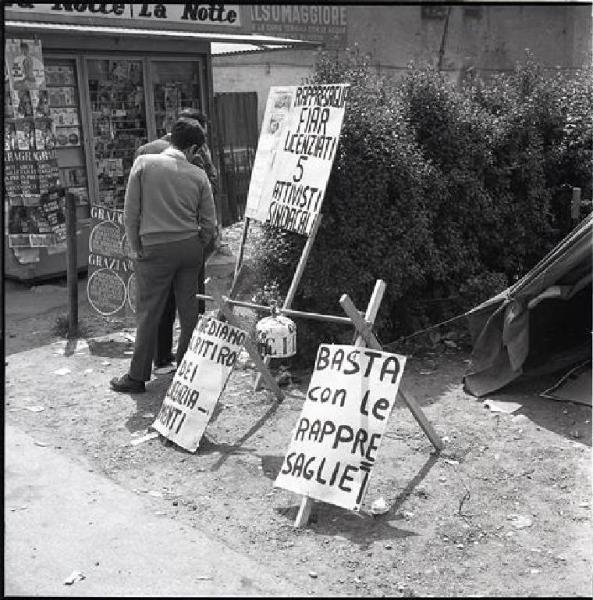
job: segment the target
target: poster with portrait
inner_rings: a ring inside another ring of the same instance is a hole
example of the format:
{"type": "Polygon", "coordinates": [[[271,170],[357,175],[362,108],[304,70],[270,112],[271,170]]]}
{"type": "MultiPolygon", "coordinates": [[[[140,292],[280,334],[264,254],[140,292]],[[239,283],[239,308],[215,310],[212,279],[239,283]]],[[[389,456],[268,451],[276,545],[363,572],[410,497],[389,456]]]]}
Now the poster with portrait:
{"type": "Polygon", "coordinates": [[[5,59],[10,87],[13,91],[34,89],[40,90],[46,87],[41,44],[40,40],[28,39],[13,39],[5,39],[5,59]]]}

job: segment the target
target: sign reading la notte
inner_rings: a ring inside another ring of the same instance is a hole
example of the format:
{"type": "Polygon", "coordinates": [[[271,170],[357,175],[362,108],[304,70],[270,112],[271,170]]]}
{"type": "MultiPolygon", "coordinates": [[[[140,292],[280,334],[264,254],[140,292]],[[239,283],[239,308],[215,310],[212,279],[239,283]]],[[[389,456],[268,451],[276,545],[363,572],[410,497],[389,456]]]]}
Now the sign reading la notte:
{"type": "Polygon", "coordinates": [[[4,5],[9,12],[13,11],[20,16],[24,14],[47,15],[54,17],[67,16],[119,18],[123,20],[146,21],[157,19],[176,23],[193,22],[211,25],[241,26],[240,9],[239,5],[229,5],[222,3],[187,3],[179,4],[157,3],[69,3],[65,2],[48,4],[36,3],[8,3],[4,5]]]}

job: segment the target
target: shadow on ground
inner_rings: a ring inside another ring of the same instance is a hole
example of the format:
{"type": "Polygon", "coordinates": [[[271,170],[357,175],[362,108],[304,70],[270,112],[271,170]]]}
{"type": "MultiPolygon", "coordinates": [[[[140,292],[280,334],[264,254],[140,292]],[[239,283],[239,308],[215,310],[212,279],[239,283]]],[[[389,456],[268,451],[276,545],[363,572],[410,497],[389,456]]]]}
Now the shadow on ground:
{"type": "Polygon", "coordinates": [[[498,393],[488,396],[498,402],[512,401],[522,404],[522,408],[515,412],[513,416],[524,415],[538,426],[546,429],[578,443],[591,447],[592,443],[591,415],[592,411],[590,406],[543,398],[539,394],[553,385],[562,376],[562,372],[547,374],[536,379],[524,378],[510,384],[498,393]]]}

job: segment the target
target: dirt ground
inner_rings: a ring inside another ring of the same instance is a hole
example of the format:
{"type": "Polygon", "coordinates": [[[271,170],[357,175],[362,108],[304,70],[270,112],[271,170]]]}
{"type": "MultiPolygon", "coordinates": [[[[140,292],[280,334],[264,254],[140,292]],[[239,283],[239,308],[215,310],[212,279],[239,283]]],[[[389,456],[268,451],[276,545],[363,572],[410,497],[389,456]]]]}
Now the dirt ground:
{"type": "MultiPolygon", "coordinates": [[[[415,396],[447,446],[438,456],[406,407],[398,402],[393,410],[361,513],[352,513],[325,503],[314,503],[310,524],[301,530],[293,527],[300,498],[273,485],[307,391],[307,372],[287,388],[287,398],[279,404],[268,390],[253,391],[254,370],[235,368],[196,455],[154,439],[135,445],[130,444],[148,431],[172,377],[166,375],[148,384],[146,394],[124,395],[109,390],[108,379],[127,370],[132,345],[126,334],[134,333],[130,320],[104,322],[83,301],[79,314],[87,339],[68,343],[51,331],[62,309],[6,321],[6,419],[41,442],[90,461],[94,469],[136,493],[153,497],[159,515],[201,529],[295,583],[306,596],[589,596],[591,592],[591,408],[538,397],[558,376],[520,382],[492,398],[522,404],[514,414],[493,413],[462,390],[461,379],[468,360],[468,351],[438,346],[409,357],[401,384],[415,396]],[[381,497],[389,507],[387,514],[372,516],[369,505],[381,497]],[[32,406],[43,407],[37,413],[26,409],[32,406]]],[[[220,276],[218,285],[228,285],[228,276],[220,276]]],[[[231,245],[236,244],[239,229],[234,230],[231,245]]]]}

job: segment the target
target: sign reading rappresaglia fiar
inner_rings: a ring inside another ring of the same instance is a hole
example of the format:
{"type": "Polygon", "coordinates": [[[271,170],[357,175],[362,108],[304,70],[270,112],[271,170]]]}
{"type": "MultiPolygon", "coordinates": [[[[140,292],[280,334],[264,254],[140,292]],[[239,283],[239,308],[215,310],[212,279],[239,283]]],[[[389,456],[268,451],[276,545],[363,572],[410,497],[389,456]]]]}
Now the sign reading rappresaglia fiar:
{"type": "Polygon", "coordinates": [[[251,177],[245,215],[280,228],[306,235],[310,233],[315,217],[320,211],[339,141],[349,86],[345,84],[326,85],[271,87],[267,102],[251,177]]]}
{"type": "Polygon", "coordinates": [[[175,374],[156,419],[152,426],[157,431],[170,440],[189,451],[195,452],[197,448],[219,398],[222,393],[246,338],[246,332],[213,318],[201,317],[195,329],[187,351],[175,374]]]}
{"type": "Polygon", "coordinates": [[[274,485],[305,496],[353,510],[360,508],[397,393],[406,359],[400,355],[347,345],[320,345],[314,370],[300,417],[292,433],[290,445],[279,474],[274,485]]]}

